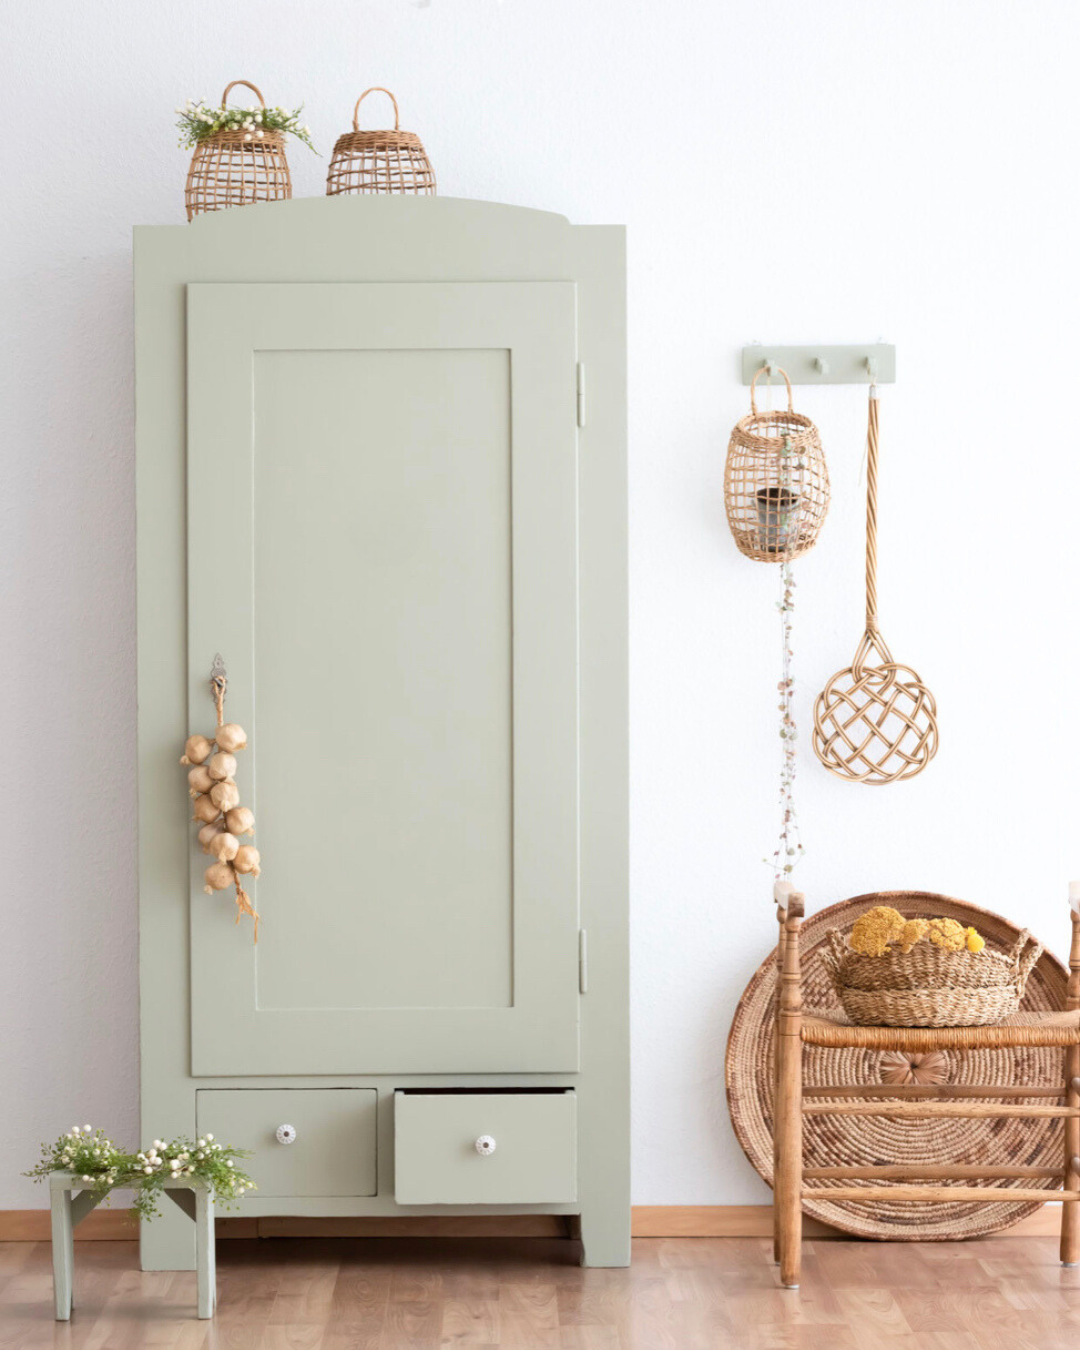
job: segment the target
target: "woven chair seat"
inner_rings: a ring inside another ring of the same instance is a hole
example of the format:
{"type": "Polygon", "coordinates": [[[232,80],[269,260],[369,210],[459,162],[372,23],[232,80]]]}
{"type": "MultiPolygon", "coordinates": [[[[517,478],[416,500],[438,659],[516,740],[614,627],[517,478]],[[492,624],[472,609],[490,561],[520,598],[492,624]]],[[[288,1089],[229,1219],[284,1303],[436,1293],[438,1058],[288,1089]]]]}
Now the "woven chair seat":
{"type": "Polygon", "coordinates": [[[803,1042],[813,1046],[862,1048],[913,1052],[950,1049],[965,1050],[1016,1047],[1059,1047],[1080,1044],[1080,1011],[1020,1012],[994,1024],[962,1027],[920,1027],[862,1026],[851,1024],[841,1009],[819,1009],[803,1014],[801,1032],[803,1042]]]}

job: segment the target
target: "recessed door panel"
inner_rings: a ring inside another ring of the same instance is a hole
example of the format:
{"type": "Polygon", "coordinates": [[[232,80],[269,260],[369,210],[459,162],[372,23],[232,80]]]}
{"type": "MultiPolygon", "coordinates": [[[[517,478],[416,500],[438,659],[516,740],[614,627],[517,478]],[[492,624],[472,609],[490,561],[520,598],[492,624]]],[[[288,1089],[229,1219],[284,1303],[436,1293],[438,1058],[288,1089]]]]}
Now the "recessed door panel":
{"type": "Polygon", "coordinates": [[[265,935],[259,955],[259,1008],[510,1008],[513,1000],[512,700],[509,355],[505,350],[426,350],[422,351],[257,352],[255,359],[255,441],[254,632],[260,738],[291,752],[258,756],[259,837],[271,852],[258,890],[265,935]],[[327,417],[345,389],[355,416],[327,417]],[[294,838],[300,846],[277,849],[270,841],[294,838]]]}
{"type": "Polygon", "coordinates": [[[221,651],[229,673],[228,715],[250,731],[239,769],[240,794],[254,808],[264,871],[253,891],[263,919],[257,948],[233,924],[228,895],[201,893],[202,854],[192,850],[192,1071],[203,1074],[565,1070],[577,1067],[577,744],[575,321],[572,283],[437,284],[189,286],[189,644],[192,727],[213,722],[207,680],[214,652],[221,651]]]}

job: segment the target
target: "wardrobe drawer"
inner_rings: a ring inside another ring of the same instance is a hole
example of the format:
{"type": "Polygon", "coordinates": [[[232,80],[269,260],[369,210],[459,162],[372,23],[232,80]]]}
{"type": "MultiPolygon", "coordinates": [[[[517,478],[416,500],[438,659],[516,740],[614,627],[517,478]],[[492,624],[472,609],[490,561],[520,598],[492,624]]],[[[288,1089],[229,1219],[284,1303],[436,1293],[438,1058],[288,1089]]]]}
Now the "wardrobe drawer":
{"type": "Polygon", "coordinates": [[[213,1133],[217,1141],[253,1151],[254,1156],[244,1165],[257,1184],[259,1197],[294,1196],[367,1196],[376,1194],[377,1092],[373,1089],[205,1089],[197,1091],[197,1134],[213,1133]],[[281,1125],[292,1125],[296,1136],[292,1143],[278,1142],[277,1131],[281,1125]]]}
{"type": "Polygon", "coordinates": [[[576,1198],[576,1140],[574,1091],[531,1093],[435,1092],[396,1091],[395,1096],[395,1199],[398,1204],[505,1204],[570,1202],[576,1198]]]}

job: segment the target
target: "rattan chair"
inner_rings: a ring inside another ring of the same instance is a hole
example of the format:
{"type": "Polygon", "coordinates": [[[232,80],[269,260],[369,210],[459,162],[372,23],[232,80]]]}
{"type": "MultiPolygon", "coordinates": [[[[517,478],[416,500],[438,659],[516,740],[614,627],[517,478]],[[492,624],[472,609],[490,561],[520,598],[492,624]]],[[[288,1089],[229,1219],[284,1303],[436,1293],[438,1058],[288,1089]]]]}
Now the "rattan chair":
{"type": "Polygon", "coordinates": [[[840,1010],[803,1011],[799,937],[804,910],[803,895],[792,894],[778,904],[779,940],[777,956],[780,973],[774,1053],[774,1254],[784,1288],[799,1288],[803,1200],[953,1202],[962,1197],[974,1203],[1061,1200],[1060,1260],[1069,1267],[1080,1261],[1080,1205],[1080,1176],[1080,916],[1071,909],[1072,933],[1066,1007],[1059,1012],[1019,1013],[994,1025],[940,1028],[852,1025],[840,1010]],[[874,1115],[896,1119],[955,1117],[1052,1117],[1064,1119],[1064,1155],[1061,1169],[1062,1189],[945,1185],[941,1182],[1046,1180],[1044,1168],[1018,1166],[985,1168],[954,1165],[803,1168],[802,1117],[825,1115],[874,1115]],[[1063,1049],[1062,1104],[1035,1104],[991,1099],[1025,1096],[1024,1088],[987,1085],[976,1092],[970,1087],[902,1085],[864,1089],[854,1098],[850,1086],[817,1086],[803,1090],[803,1045],[924,1053],[936,1050],[976,1050],[991,1047],[1059,1047],[1063,1049]],[[814,1181],[850,1181],[851,1186],[806,1186],[814,1181]],[[924,1184],[873,1185],[874,1181],[924,1184]]]}

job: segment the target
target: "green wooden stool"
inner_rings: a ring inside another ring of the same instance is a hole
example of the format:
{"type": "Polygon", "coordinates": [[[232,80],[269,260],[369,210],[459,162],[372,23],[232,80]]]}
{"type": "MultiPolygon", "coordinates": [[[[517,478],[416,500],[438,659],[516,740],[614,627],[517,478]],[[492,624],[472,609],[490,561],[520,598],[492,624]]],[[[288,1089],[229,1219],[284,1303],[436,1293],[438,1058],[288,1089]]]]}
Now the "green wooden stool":
{"type": "MultiPolygon", "coordinates": [[[[74,1259],[73,1231],[75,1226],[109,1194],[109,1190],[85,1189],[81,1177],[69,1171],[57,1171],[50,1174],[52,1245],[56,1320],[69,1320],[71,1315],[74,1259]]],[[[212,1187],[202,1178],[169,1178],[163,1182],[168,1197],[193,1220],[196,1228],[197,1314],[201,1320],[213,1317],[216,1299],[215,1227],[215,1205],[212,1187]]]]}

